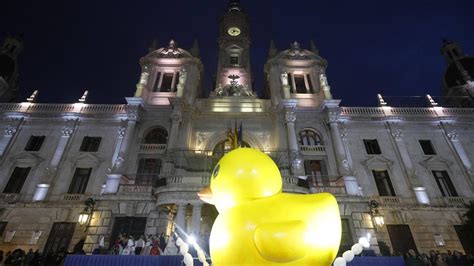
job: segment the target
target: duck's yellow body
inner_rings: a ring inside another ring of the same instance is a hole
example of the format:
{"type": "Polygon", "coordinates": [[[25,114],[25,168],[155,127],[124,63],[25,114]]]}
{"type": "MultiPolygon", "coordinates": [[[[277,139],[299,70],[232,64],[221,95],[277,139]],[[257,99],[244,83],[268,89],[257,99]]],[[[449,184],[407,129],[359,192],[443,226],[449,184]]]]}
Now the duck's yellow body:
{"type": "Polygon", "coordinates": [[[281,193],[282,184],[279,171],[275,164],[266,154],[254,149],[242,148],[233,151],[224,156],[214,170],[210,188],[213,196],[199,194],[205,201],[215,204],[219,212],[218,216],[212,228],[210,239],[210,247],[212,263],[217,266],[240,265],[314,265],[329,266],[336,256],[341,236],[341,226],[338,206],[335,197],[326,193],[306,195],[301,195],[281,193]]]}

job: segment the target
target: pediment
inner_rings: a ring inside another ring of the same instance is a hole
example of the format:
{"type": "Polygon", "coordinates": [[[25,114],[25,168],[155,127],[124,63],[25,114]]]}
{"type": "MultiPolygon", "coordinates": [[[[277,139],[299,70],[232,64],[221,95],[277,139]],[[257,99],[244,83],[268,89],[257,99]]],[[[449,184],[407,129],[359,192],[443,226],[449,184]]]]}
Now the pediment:
{"type": "Polygon", "coordinates": [[[439,156],[430,156],[430,157],[420,162],[420,164],[426,168],[428,168],[431,166],[438,166],[436,165],[448,166],[452,165],[452,162],[443,158],[439,156]]]}
{"type": "Polygon", "coordinates": [[[239,51],[243,50],[243,48],[235,44],[233,44],[229,46],[226,48],[226,50],[231,51],[239,51]]]}
{"type": "Polygon", "coordinates": [[[373,156],[368,159],[361,162],[361,163],[367,167],[371,166],[382,165],[389,166],[393,165],[394,162],[388,159],[383,157],[384,156],[376,155],[378,156],[373,156]]]}
{"type": "Polygon", "coordinates": [[[30,153],[21,153],[17,155],[10,158],[10,159],[12,163],[28,165],[37,165],[41,163],[44,159],[36,154],[30,153]]]}
{"type": "Polygon", "coordinates": [[[94,154],[88,153],[80,153],[80,154],[70,159],[75,165],[82,166],[96,166],[100,164],[103,160],[101,158],[94,154]]]}

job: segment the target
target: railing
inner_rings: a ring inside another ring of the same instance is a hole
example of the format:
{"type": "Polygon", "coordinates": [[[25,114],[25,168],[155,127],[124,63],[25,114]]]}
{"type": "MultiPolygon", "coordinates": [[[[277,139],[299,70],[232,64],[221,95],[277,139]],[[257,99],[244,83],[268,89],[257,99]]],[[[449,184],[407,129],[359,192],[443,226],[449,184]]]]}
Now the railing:
{"type": "Polygon", "coordinates": [[[161,153],[165,151],[167,146],[166,144],[141,144],[140,147],[140,152],[146,152],[161,153]]]}
{"type": "Polygon", "coordinates": [[[443,197],[445,204],[449,207],[453,206],[456,207],[464,207],[466,203],[465,199],[462,197],[443,197]]]}
{"type": "Polygon", "coordinates": [[[115,114],[119,113],[124,114],[126,111],[126,105],[122,104],[111,105],[103,104],[86,104],[78,105],[73,103],[69,104],[45,103],[2,103],[0,106],[0,112],[22,112],[31,113],[29,112],[38,113],[42,112],[49,113],[53,112],[60,113],[70,112],[79,113],[90,113],[115,114]]]}
{"type": "Polygon", "coordinates": [[[63,200],[66,201],[81,201],[83,198],[83,194],[66,194],[63,196],[63,200]]]}
{"type": "Polygon", "coordinates": [[[305,153],[325,153],[325,146],[323,145],[300,145],[300,151],[304,152],[305,153]]]}
{"type": "Polygon", "coordinates": [[[325,192],[330,193],[334,195],[344,195],[348,194],[346,192],[345,186],[314,186],[316,187],[311,187],[310,190],[313,193],[321,193],[325,192]]]}
{"type": "Polygon", "coordinates": [[[392,205],[400,205],[401,203],[400,198],[395,196],[381,196],[377,198],[380,200],[378,200],[380,204],[388,206],[392,205]]]}
{"type": "Polygon", "coordinates": [[[1,193],[0,196],[0,200],[2,200],[9,203],[17,202],[19,199],[19,194],[15,193],[1,193]]]}
{"type": "Polygon", "coordinates": [[[449,116],[474,116],[474,108],[463,108],[425,107],[340,107],[340,114],[343,116],[364,117],[368,118],[373,117],[377,117],[406,116],[413,116],[418,117],[422,116],[428,118],[433,118],[449,116]]]}
{"type": "Polygon", "coordinates": [[[119,192],[130,193],[150,193],[151,195],[152,188],[151,186],[135,185],[120,184],[119,192]]]}

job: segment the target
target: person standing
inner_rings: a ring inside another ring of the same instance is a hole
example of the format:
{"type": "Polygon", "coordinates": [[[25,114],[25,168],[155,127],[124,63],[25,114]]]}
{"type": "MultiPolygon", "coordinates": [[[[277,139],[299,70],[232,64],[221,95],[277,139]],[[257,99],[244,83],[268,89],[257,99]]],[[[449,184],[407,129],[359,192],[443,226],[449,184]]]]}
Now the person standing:
{"type": "Polygon", "coordinates": [[[145,237],[142,235],[141,234],[140,238],[137,239],[135,245],[135,255],[141,255],[141,253],[143,249],[145,246],[145,239],[144,241],[145,237]]]}

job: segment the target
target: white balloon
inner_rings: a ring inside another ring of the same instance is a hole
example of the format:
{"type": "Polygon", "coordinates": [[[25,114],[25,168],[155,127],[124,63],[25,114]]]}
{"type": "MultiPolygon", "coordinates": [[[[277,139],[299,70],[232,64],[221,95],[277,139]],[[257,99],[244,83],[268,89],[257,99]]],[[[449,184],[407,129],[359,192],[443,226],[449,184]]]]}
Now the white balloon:
{"type": "Polygon", "coordinates": [[[357,243],[358,244],[354,244],[351,248],[351,252],[352,250],[355,255],[359,255],[363,250],[363,246],[361,244],[357,243]]]}
{"type": "Polygon", "coordinates": [[[185,242],[180,238],[179,237],[176,241],[176,245],[179,247],[185,242]]]}
{"type": "Polygon", "coordinates": [[[336,258],[333,264],[335,266],[346,266],[346,260],[344,258],[340,257],[336,258]]]}
{"type": "Polygon", "coordinates": [[[352,261],[353,260],[355,255],[353,251],[351,250],[347,250],[349,251],[345,251],[342,255],[343,258],[348,262],[352,261]]]}
{"type": "Polygon", "coordinates": [[[192,257],[191,254],[187,253],[184,256],[184,260],[183,258],[185,265],[189,266],[193,266],[193,262],[194,262],[192,257]]]}
{"type": "Polygon", "coordinates": [[[364,248],[370,248],[370,244],[369,240],[365,237],[361,237],[359,240],[359,245],[360,243],[363,247],[364,248]]]}
{"type": "Polygon", "coordinates": [[[210,265],[206,262],[208,261],[204,262],[203,261],[203,266],[208,266],[210,265]]]}
{"type": "Polygon", "coordinates": [[[184,256],[187,252],[188,254],[189,249],[189,245],[187,243],[183,243],[180,248],[180,253],[184,256]]]}
{"type": "Polygon", "coordinates": [[[206,260],[205,254],[202,250],[198,250],[197,253],[198,257],[200,262],[205,262],[206,260]]]}

